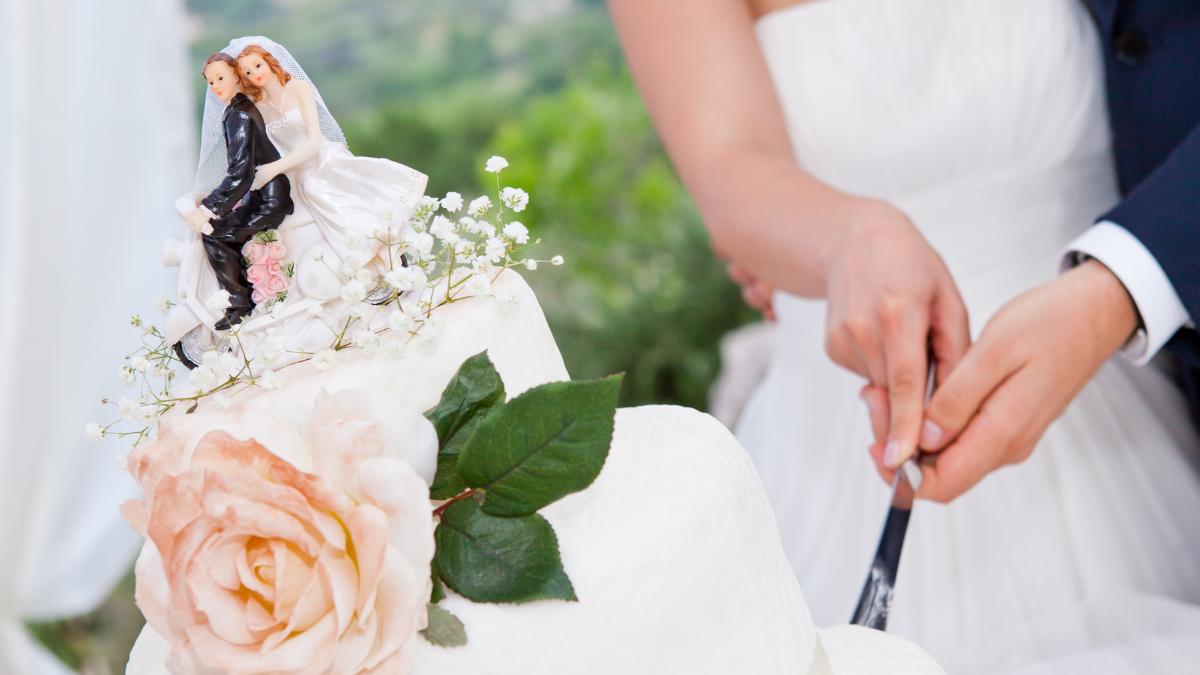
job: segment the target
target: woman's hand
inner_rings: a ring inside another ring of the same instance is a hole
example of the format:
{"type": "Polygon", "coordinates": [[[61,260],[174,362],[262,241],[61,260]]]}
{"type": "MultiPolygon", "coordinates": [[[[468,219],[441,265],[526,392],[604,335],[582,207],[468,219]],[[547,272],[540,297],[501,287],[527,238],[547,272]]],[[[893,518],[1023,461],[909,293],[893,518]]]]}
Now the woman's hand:
{"type": "Polygon", "coordinates": [[[260,166],[256,169],[253,181],[251,187],[251,191],[259,190],[278,175],[278,171],[274,168],[273,163],[269,163],[260,166]]]}
{"type": "Polygon", "coordinates": [[[774,288],[735,263],[728,263],[727,272],[731,279],[741,287],[743,300],[746,304],[762,313],[764,318],[770,322],[776,321],[776,315],[773,306],[773,300],[774,288]]]}
{"type": "Polygon", "coordinates": [[[865,199],[855,216],[842,226],[842,235],[827,260],[826,295],[829,304],[825,348],[832,361],[867,378],[872,385],[886,390],[889,416],[882,462],[888,467],[897,467],[916,450],[924,419],[924,394],[927,371],[927,345],[931,346],[937,365],[939,381],[946,378],[971,345],[966,308],[946,266],[907,217],[891,205],[865,199]]]}

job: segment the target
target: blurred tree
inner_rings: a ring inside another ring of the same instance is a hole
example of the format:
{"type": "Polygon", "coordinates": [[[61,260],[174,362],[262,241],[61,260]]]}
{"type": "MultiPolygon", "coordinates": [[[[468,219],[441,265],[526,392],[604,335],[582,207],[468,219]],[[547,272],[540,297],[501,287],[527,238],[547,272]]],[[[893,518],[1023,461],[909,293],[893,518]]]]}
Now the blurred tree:
{"type": "Polygon", "coordinates": [[[534,235],[544,239],[542,258],[562,251],[570,267],[530,275],[574,377],[592,377],[615,371],[628,372],[622,399],[625,404],[673,402],[705,409],[708,387],[718,370],[717,344],[722,334],[749,318],[736,289],[726,280],[721,264],[714,258],[694,206],[674,174],[630,82],[624,76],[611,81],[574,84],[532,102],[524,112],[503,125],[490,149],[509,158],[513,165],[503,173],[504,183],[530,190],[535,195],[526,216],[535,226],[534,235]]]}

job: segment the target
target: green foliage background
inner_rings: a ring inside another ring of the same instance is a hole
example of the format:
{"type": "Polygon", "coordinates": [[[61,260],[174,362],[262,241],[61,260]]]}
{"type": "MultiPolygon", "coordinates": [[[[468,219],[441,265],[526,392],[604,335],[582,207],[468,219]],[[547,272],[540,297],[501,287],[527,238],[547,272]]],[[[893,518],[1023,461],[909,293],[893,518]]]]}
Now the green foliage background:
{"type": "MultiPolygon", "coordinates": [[[[539,296],[573,378],[593,378],[626,371],[621,404],[674,403],[705,409],[707,388],[717,372],[717,342],[722,334],[751,317],[712,253],[693,204],[674,175],[630,79],[603,3],[597,0],[186,0],[193,30],[192,61],[197,65],[237,35],[266,35],[286,45],[320,89],[356,154],[391,158],[430,174],[429,194],[494,189],[493,177],[481,170],[485,158],[497,153],[510,159],[502,182],[528,190],[534,199],[522,219],[543,242],[537,256],[565,255],[568,264],[525,274],[539,296]]],[[[104,607],[87,617],[36,626],[35,633],[69,664],[91,673],[123,672],[125,655],[141,623],[125,583],[104,607]]],[[[197,71],[195,85],[198,102],[205,86],[197,71]]]]}

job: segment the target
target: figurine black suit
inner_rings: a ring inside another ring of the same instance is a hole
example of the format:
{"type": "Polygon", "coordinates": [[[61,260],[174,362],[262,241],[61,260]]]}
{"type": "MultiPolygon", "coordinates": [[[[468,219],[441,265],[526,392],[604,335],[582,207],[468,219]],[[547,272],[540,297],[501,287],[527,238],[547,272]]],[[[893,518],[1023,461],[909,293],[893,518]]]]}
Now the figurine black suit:
{"type": "Polygon", "coordinates": [[[244,93],[238,93],[231,100],[222,117],[227,151],[228,166],[225,178],[200,204],[218,216],[211,221],[213,233],[203,235],[203,241],[210,263],[216,274],[220,286],[230,294],[230,305],[223,319],[216,324],[216,329],[225,330],[240,321],[254,309],[250,285],[246,277],[241,252],[243,245],[257,233],[279,226],[294,209],[288,178],[281,174],[256,191],[250,191],[256,167],[279,159],[280,155],[267,136],[263,118],[254,103],[244,93]]]}

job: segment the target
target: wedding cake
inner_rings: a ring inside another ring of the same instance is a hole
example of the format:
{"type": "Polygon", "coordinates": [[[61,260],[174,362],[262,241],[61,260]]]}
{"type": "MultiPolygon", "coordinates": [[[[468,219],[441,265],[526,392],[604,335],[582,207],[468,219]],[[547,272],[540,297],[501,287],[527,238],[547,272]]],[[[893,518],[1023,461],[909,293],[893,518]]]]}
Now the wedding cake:
{"type": "MultiPolygon", "coordinates": [[[[666,673],[886,673],[890,675],[941,673],[935,663],[917,647],[889,635],[853,626],[816,630],[778,540],[775,523],[748,456],[720,424],[707,415],[668,405],[619,410],[610,453],[594,484],[551,505],[542,512],[553,527],[578,600],[507,604],[473,603],[450,591],[442,602],[469,630],[469,643],[459,647],[438,647],[415,635],[400,641],[412,668],[377,671],[437,675],[497,673],[549,674],[666,673]]],[[[434,346],[415,346],[395,359],[359,355],[325,371],[304,363],[279,390],[247,392],[225,408],[170,416],[160,422],[159,442],[134,451],[130,468],[153,467],[165,437],[176,447],[194,446],[206,433],[220,429],[240,438],[258,437],[267,448],[286,448],[284,460],[311,471],[315,462],[291,436],[299,436],[324,398],[347,392],[375,403],[385,401],[420,411],[432,407],[459,363],[482,350],[490,355],[510,394],[569,377],[534,295],[518,274],[506,272],[496,282],[496,291],[516,293],[520,300],[503,305],[492,297],[473,298],[440,309],[446,329],[434,346]]],[[[130,657],[129,675],[166,674],[170,645],[160,634],[172,591],[162,579],[162,560],[149,542],[138,562],[138,602],[150,620],[130,657]]],[[[331,672],[321,660],[329,644],[303,644],[305,664],[320,663],[320,669],[307,670],[282,656],[274,668],[210,672],[331,672]]],[[[404,459],[418,472],[430,476],[436,450],[426,439],[399,439],[399,447],[420,450],[404,459]]],[[[188,636],[222,632],[214,612],[185,630],[188,636]]],[[[262,647],[248,633],[245,651],[258,655],[262,647]]],[[[250,620],[236,615],[231,621],[243,624],[250,620]]]]}
{"type": "MultiPolygon", "coordinates": [[[[460,194],[423,198],[424,176],[384,160],[352,157],[322,119],[328,147],[300,159],[306,146],[287,142],[308,116],[288,115],[288,95],[305,99],[327,114],[311,83],[289,89],[283,73],[308,81],[283,48],[264,38],[241,38],[205,64],[213,101],[231,101],[205,111],[206,139],[220,117],[232,142],[269,140],[283,151],[282,165],[243,166],[235,148],[202,154],[202,165],[229,156],[226,179],[181,198],[180,214],[194,229],[171,250],[182,272],[178,300],[159,304],[168,314],[162,329],[135,315],[143,342],[121,369],[140,396],[116,402],[125,424],[91,425],[92,436],[127,435],[136,443],[125,461],[143,496],[122,506],[126,518],[147,540],[136,565],[136,601],[148,621],[129,658],[128,675],[239,673],[439,675],[610,673],[923,675],[942,672],[921,649],[894,636],[854,626],[815,628],[781,546],[772,513],[748,456],[723,426],[705,414],[669,405],[616,409],[620,377],[572,382],[536,297],[515,269],[562,262],[524,256],[529,230],[512,216],[524,209],[530,196],[515,187],[465,203],[460,194]],[[230,93],[235,68],[246,92],[260,85],[279,115],[263,122],[254,107],[230,93]],[[381,176],[410,182],[404,187],[370,185],[381,176]],[[277,193],[256,198],[249,182],[277,193]]],[[[498,174],[507,162],[493,156],[486,169],[498,174]]]]}

